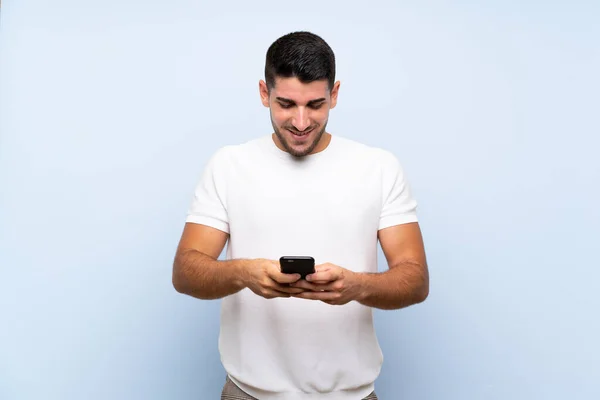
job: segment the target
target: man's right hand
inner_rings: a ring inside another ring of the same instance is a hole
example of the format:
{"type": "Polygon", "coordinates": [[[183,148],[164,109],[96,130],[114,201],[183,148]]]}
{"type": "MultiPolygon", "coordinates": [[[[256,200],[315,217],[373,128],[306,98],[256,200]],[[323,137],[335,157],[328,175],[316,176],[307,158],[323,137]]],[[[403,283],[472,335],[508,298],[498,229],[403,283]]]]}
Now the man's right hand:
{"type": "Polygon", "coordinates": [[[298,274],[285,274],[280,271],[280,266],[278,261],[265,259],[255,259],[248,263],[245,269],[243,278],[245,286],[258,295],[267,299],[279,297],[289,297],[293,294],[303,293],[305,289],[291,287],[288,285],[297,281],[302,277],[298,274]]]}

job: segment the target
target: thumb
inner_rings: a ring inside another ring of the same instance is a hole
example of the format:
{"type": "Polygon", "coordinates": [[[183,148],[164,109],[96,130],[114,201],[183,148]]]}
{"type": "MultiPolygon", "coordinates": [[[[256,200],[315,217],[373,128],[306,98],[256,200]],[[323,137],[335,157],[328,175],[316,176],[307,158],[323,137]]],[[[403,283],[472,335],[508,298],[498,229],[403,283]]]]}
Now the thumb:
{"type": "Polygon", "coordinates": [[[273,261],[270,268],[268,268],[267,272],[269,277],[275,281],[279,283],[291,283],[295,282],[301,278],[300,274],[288,274],[282,273],[280,265],[278,261],[273,261]]]}
{"type": "Polygon", "coordinates": [[[327,263],[323,264],[320,264],[315,266],[315,272],[321,272],[328,271],[330,268],[331,270],[331,264],[327,263]]]}

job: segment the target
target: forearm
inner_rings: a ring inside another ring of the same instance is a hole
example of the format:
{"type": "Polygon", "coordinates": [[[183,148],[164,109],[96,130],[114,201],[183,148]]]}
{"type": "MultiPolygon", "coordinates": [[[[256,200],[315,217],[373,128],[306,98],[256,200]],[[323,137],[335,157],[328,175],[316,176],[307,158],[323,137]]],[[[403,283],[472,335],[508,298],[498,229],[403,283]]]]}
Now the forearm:
{"type": "Polygon", "coordinates": [[[219,261],[207,255],[191,249],[181,251],[177,254],[174,262],[173,275],[173,285],[177,291],[200,299],[218,299],[235,293],[243,289],[245,285],[243,277],[244,271],[250,260],[237,260],[219,261]]]}
{"type": "Polygon", "coordinates": [[[427,298],[429,290],[429,278],[426,266],[411,262],[405,262],[381,273],[365,273],[357,274],[359,285],[359,297],[357,301],[366,306],[382,309],[398,309],[422,302],[427,298]]]}

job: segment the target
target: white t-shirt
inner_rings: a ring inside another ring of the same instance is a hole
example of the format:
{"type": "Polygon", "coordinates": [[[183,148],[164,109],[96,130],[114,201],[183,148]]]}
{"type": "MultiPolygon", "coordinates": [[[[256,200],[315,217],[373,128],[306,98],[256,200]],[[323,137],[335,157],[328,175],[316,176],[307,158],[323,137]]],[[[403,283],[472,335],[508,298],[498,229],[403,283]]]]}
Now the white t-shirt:
{"type": "MultiPolygon", "coordinates": [[[[227,259],[246,259],[263,258],[276,260],[285,255],[313,256],[317,265],[329,262],[357,272],[377,272],[377,231],[390,226],[417,221],[416,206],[401,166],[394,155],[385,150],[367,146],[335,135],[324,151],[298,159],[276,147],[270,134],[240,145],[226,146],[216,152],[205,167],[186,221],[207,225],[231,234],[227,248],[227,259]]],[[[361,399],[374,390],[374,381],[378,377],[383,359],[374,329],[371,309],[354,301],[342,306],[332,306],[320,301],[291,298],[264,299],[247,288],[222,300],[219,348],[223,365],[230,377],[242,390],[261,400],[280,399],[361,399]]]]}

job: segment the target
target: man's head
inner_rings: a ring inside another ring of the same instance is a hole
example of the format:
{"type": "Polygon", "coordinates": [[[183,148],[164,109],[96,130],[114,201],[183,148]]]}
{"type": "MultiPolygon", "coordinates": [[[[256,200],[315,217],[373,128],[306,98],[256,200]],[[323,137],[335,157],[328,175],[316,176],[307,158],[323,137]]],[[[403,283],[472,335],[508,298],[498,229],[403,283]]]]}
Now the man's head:
{"type": "Polygon", "coordinates": [[[280,146],[292,155],[300,157],[323,149],[322,138],[326,128],[330,109],[336,106],[340,83],[335,81],[335,59],[333,51],[326,42],[317,35],[307,32],[294,32],[277,39],[269,48],[266,56],[265,81],[260,81],[259,86],[262,103],[269,108],[273,127],[280,146]]]}

